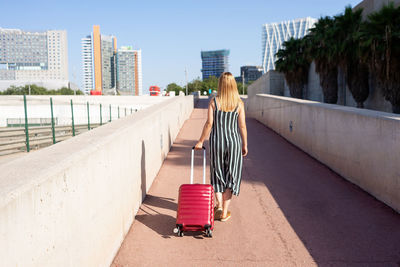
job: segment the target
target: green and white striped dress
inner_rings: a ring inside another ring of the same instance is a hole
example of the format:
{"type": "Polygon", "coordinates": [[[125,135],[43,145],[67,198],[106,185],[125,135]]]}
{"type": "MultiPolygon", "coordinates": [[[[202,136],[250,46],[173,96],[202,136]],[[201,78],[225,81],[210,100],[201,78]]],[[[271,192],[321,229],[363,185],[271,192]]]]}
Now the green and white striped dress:
{"type": "Polygon", "coordinates": [[[230,189],[234,195],[239,195],[242,172],[242,142],[238,127],[238,117],[237,106],[233,112],[225,112],[219,109],[216,99],[214,97],[215,107],[213,118],[213,124],[209,139],[210,143],[210,160],[211,182],[215,192],[223,192],[227,189],[230,189]]]}

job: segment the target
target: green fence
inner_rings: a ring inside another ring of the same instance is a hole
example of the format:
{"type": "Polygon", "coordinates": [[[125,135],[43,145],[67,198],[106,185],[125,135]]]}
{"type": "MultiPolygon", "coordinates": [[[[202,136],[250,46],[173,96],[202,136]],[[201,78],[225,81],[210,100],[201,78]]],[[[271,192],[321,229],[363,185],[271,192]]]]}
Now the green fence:
{"type": "MultiPolygon", "coordinates": [[[[112,121],[112,111],[117,112],[118,119],[120,116],[120,106],[113,106],[109,103],[109,119],[103,120],[103,105],[99,103],[100,115],[100,119],[99,123],[93,123],[90,117],[91,111],[89,102],[86,102],[87,124],[75,124],[76,119],[74,113],[74,104],[72,98],[70,101],[70,111],[71,125],[59,125],[60,119],[54,116],[53,107],[53,98],[50,96],[49,103],[49,108],[51,117],[39,118],[28,118],[28,104],[26,96],[24,94],[24,118],[7,118],[6,122],[7,128],[0,128],[0,152],[15,149],[21,150],[23,148],[28,152],[34,147],[43,144],[52,143],[54,144],[64,140],[68,137],[74,136],[85,131],[89,131],[99,126],[103,125],[112,121]],[[25,139],[21,139],[23,135],[25,139]]],[[[130,115],[134,111],[138,109],[131,109],[130,115]]],[[[127,108],[125,108],[125,116],[127,116],[127,108]]]]}

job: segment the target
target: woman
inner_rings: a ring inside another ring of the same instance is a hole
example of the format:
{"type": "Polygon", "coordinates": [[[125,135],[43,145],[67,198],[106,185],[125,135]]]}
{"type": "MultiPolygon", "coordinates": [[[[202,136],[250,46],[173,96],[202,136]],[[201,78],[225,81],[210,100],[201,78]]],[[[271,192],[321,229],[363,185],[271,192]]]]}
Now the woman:
{"type": "Polygon", "coordinates": [[[202,149],[203,143],[207,136],[209,136],[210,146],[210,162],[211,180],[216,196],[215,218],[225,222],[231,217],[231,213],[228,209],[232,194],[239,195],[242,172],[242,156],[246,156],[248,152],[247,147],[247,134],[244,105],[239,95],[236,82],[234,76],[228,72],[223,72],[219,79],[217,96],[211,99],[208,108],[208,117],[199,140],[195,146],[196,149],[202,149]]]}

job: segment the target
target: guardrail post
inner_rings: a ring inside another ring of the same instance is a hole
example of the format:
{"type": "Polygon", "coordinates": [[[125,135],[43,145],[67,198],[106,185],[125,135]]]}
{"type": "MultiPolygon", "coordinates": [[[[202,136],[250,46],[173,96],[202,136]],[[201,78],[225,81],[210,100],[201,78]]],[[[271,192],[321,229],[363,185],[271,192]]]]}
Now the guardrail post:
{"type": "Polygon", "coordinates": [[[133,109],[131,107],[131,115],[133,113],[133,109]]]}
{"type": "Polygon", "coordinates": [[[71,101],[71,107],[72,121],[72,136],[75,136],[75,130],[74,119],[73,106],[73,102],[71,98],[70,103],[71,101]]]}
{"type": "Polygon", "coordinates": [[[118,105],[118,120],[120,117],[120,109],[118,105]]]}
{"type": "Polygon", "coordinates": [[[102,124],[102,105],[100,102],[100,127],[102,124]]]}
{"type": "Polygon", "coordinates": [[[24,94],[24,103],[25,119],[25,128],[26,142],[26,146],[27,152],[30,152],[29,138],[28,125],[27,108],[26,94],[25,96],[24,94]]]}
{"type": "Polygon", "coordinates": [[[88,130],[90,130],[90,117],[89,106],[89,102],[87,102],[87,108],[88,122],[88,130]]]}
{"type": "Polygon", "coordinates": [[[112,120],[111,109],[111,104],[109,104],[109,110],[110,112],[109,113],[110,117],[109,122],[113,121],[112,120]]]}
{"type": "Polygon", "coordinates": [[[55,134],[54,120],[53,111],[53,104],[51,96],[50,98],[51,114],[51,122],[52,130],[53,144],[55,144],[56,143],[55,134]]]}

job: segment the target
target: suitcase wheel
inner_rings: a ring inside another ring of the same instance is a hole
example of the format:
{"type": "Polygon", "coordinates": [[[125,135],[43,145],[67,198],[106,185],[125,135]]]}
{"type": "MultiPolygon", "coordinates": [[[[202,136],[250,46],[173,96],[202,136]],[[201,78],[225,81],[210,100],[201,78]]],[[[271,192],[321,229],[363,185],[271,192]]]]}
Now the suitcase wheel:
{"type": "Polygon", "coordinates": [[[185,235],[184,234],[182,230],[181,231],[181,226],[176,225],[178,226],[177,227],[173,229],[173,232],[177,234],[177,235],[181,237],[185,235]]]}
{"type": "Polygon", "coordinates": [[[211,229],[207,229],[206,232],[206,236],[208,237],[212,237],[212,230],[211,229]]]}
{"type": "Polygon", "coordinates": [[[208,237],[212,237],[212,233],[211,226],[209,225],[205,225],[204,227],[206,231],[205,232],[206,236],[208,237]]]}

